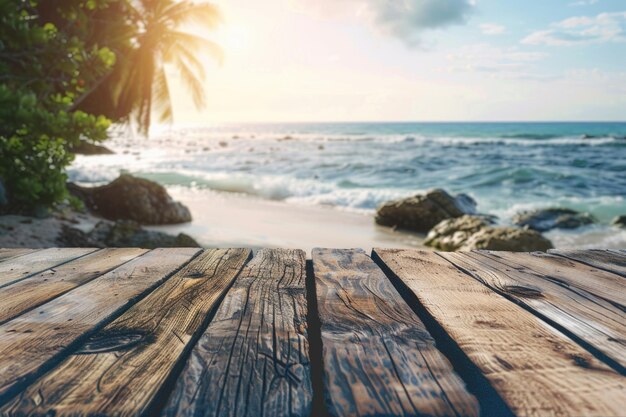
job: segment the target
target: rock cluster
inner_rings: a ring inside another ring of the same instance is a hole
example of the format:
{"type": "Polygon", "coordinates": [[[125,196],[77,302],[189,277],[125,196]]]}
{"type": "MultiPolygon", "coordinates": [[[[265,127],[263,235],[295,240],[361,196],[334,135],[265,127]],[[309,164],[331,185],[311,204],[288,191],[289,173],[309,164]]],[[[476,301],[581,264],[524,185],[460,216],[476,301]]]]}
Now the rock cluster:
{"type": "Polygon", "coordinates": [[[58,242],[61,246],[70,247],[137,247],[149,249],[161,247],[201,247],[198,243],[188,235],[181,233],[176,236],[171,235],[161,232],[144,230],[138,222],[123,220],[114,222],[104,221],[99,222],[91,231],[86,233],[76,228],[64,226],[58,238],[58,242]]]}
{"type": "Polygon", "coordinates": [[[68,183],[68,190],[75,196],[82,200],[89,211],[106,219],[96,224],[92,231],[86,232],[76,228],[64,226],[57,240],[60,246],[92,247],[140,247],[144,248],[169,247],[199,247],[198,243],[188,235],[181,233],[175,236],[160,232],[143,229],[141,225],[153,225],[181,223],[191,221],[191,215],[188,208],[172,199],[164,187],[154,182],[127,174],[123,174],[114,181],[104,186],[87,188],[68,183]]]}
{"type": "Polygon", "coordinates": [[[534,213],[525,217],[519,217],[519,222],[525,226],[523,228],[494,226],[494,217],[476,214],[476,202],[470,197],[464,194],[453,196],[441,189],[435,189],[424,194],[389,202],[381,206],[377,211],[376,222],[381,225],[396,227],[422,233],[429,232],[424,243],[441,251],[472,250],[478,249],[504,251],[545,251],[553,247],[551,242],[531,227],[541,228],[547,230],[553,227],[574,227],[575,222],[580,225],[587,224],[590,216],[567,210],[549,210],[545,213],[534,213]]]}
{"type": "Polygon", "coordinates": [[[75,184],[68,184],[69,191],[84,202],[86,207],[92,212],[110,220],[131,220],[142,224],[153,225],[182,223],[192,221],[191,214],[188,208],[180,203],[173,201],[163,186],[151,181],[126,174],[122,174],[117,179],[106,185],[98,187],[81,187],[75,184]]]}

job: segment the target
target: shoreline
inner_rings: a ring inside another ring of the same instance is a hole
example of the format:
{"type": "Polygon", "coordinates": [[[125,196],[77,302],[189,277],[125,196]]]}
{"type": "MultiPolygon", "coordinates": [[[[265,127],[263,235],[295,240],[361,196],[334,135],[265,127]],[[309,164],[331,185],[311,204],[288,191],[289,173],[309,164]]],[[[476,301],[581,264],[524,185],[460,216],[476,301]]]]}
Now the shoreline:
{"type": "MultiPolygon", "coordinates": [[[[435,249],[424,245],[424,235],[376,225],[372,214],[349,211],[330,206],[310,205],[271,200],[245,194],[172,186],[166,188],[171,197],[190,208],[193,220],[188,223],[158,226],[142,226],[145,231],[165,233],[173,237],[181,233],[189,235],[203,247],[242,247],[256,249],[263,247],[300,248],[309,253],[314,247],[361,248],[369,252],[373,247],[386,248],[410,248],[430,251],[435,249]]],[[[67,227],[89,233],[102,218],[89,213],[76,212],[66,208],[52,213],[49,217],[43,219],[18,215],[0,215],[0,247],[13,248],[40,248],[69,246],[59,239],[62,230],[67,227]]],[[[623,249],[626,242],[626,229],[612,228],[607,230],[606,225],[596,224],[572,230],[554,229],[543,234],[559,249],[623,249]]]]}
{"type": "Polygon", "coordinates": [[[339,210],[331,207],[300,205],[268,200],[232,193],[224,193],[207,190],[197,191],[175,187],[167,189],[170,195],[190,208],[194,221],[185,224],[160,226],[145,226],[149,230],[159,231],[171,234],[184,233],[191,235],[204,247],[297,247],[308,252],[315,247],[362,248],[367,251],[374,247],[397,248],[409,248],[432,250],[423,245],[424,236],[409,232],[393,230],[389,228],[376,225],[371,216],[339,210]]]}

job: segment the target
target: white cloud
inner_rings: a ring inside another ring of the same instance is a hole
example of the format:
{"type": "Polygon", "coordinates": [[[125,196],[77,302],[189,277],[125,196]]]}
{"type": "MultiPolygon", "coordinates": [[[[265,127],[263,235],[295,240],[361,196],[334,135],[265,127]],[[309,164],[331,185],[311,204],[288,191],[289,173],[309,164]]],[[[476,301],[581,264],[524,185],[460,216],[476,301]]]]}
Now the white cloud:
{"type": "Polygon", "coordinates": [[[458,25],[464,24],[475,9],[475,0],[318,0],[307,2],[300,0],[284,0],[290,8],[301,11],[306,10],[327,16],[348,15],[360,20],[364,20],[371,24],[385,34],[399,38],[411,45],[420,44],[423,32],[458,25]]]}
{"type": "Polygon", "coordinates": [[[626,41],[626,12],[617,12],[613,13],[603,13],[596,16],[586,16],[572,17],[552,24],[550,28],[532,33],[521,41],[523,44],[536,45],[546,45],[557,46],[596,43],[617,42],[622,42],[626,41]]]}
{"type": "Polygon", "coordinates": [[[579,1],[575,1],[569,4],[569,6],[575,7],[588,6],[596,4],[600,0],[577,0],[579,1]]]}
{"type": "Polygon", "coordinates": [[[418,43],[423,31],[442,28],[453,25],[465,23],[474,8],[474,0],[360,0],[365,2],[367,7],[372,14],[376,24],[385,32],[402,39],[410,44],[418,43]]]}
{"type": "Polygon", "coordinates": [[[500,25],[491,23],[487,23],[479,25],[479,27],[482,33],[486,35],[499,35],[505,33],[506,29],[505,26],[500,25]]]}

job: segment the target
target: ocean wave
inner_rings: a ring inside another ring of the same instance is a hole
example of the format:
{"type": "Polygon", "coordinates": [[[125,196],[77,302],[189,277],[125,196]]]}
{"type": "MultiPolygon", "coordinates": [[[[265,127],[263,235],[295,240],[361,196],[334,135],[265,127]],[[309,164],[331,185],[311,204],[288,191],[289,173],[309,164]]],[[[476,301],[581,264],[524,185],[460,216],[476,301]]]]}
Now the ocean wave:
{"type": "Polygon", "coordinates": [[[414,194],[418,191],[411,191],[398,189],[346,188],[346,183],[341,181],[336,184],[312,179],[301,179],[284,176],[264,176],[229,173],[225,172],[209,173],[197,171],[181,171],[177,172],[164,172],[138,173],[143,177],[165,184],[188,186],[197,189],[209,189],[215,191],[242,194],[272,200],[298,204],[331,206],[347,210],[371,213],[381,204],[390,200],[414,194]]]}
{"type": "Polygon", "coordinates": [[[506,134],[499,136],[503,138],[518,139],[535,139],[539,140],[546,139],[550,139],[560,137],[559,135],[551,134],[524,133],[519,133],[515,134],[506,134]]]}

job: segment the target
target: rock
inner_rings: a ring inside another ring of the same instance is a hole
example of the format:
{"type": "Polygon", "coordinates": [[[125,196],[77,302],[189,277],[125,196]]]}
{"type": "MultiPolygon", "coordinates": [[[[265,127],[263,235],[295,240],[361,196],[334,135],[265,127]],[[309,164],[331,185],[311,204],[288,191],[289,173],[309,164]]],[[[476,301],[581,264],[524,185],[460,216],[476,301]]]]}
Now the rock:
{"type": "Polygon", "coordinates": [[[439,250],[448,251],[454,251],[463,246],[470,237],[492,223],[491,219],[485,217],[469,215],[464,215],[460,217],[444,220],[431,229],[424,242],[425,245],[433,247],[439,250]]]}
{"type": "Polygon", "coordinates": [[[427,232],[441,221],[475,213],[476,203],[470,196],[463,194],[453,197],[441,189],[433,189],[424,194],[385,203],[377,209],[376,223],[385,226],[396,227],[423,233],[427,232]]]}
{"type": "Polygon", "coordinates": [[[172,200],[165,188],[155,182],[125,174],[121,174],[116,180],[104,186],[91,188],[81,187],[75,184],[68,184],[68,190],[83,201],[89,210],[109,220],[133,220],[142,224],[171,224],[188,222],[192,219],[189,209],[180,203],[172,200]]]}
{"type": "Polygon", "coordinates": [[[161,232],[144,230],[139,223],[133,221],[123,220],[115,222],[99,222],[89,234],[87,234],[87,238],[99,245],[105,247],[138,247],[150,249],[161,247],[201,247],[198,243],[188,235],[181,233],[176,236],[171,235],[161,232]]]}
{"type": "Polygon", "coordinates": [[[595,222],[595,219],[588,213],[581,213],[574,210],[563,208],[550,208],[524,212],[517,214],[513,219],[513,223],[519,226],[526,227],[542,232],[556,228],[567,229],[572,229],[595,222]]]}
{"type": "Polygon", "coordinates": [[[551,242],[536,231],[528,229],[522,229],[510,227],[496,227],[488,226],[483,228],[476,233],[469,237],[460,250],[464,251],[482,249],[482,250],[527,252],[538,251],[546,251],[554,247],[551,242]]]}
{"type": "Polygon", "coordinates": [[[73,147],[71,151],[76,154],[89,155],[105,155],[116,154],[113,151],[103,146],[94,144],[83,140],[81,140],[79,144],[73,147]]]}
{"type": "Polygon", "coordinates": [[[616,217],[615,217],[612,222],[612,225],[622,228],[626,228],[626,215],[621,215],[616,217]]]}

